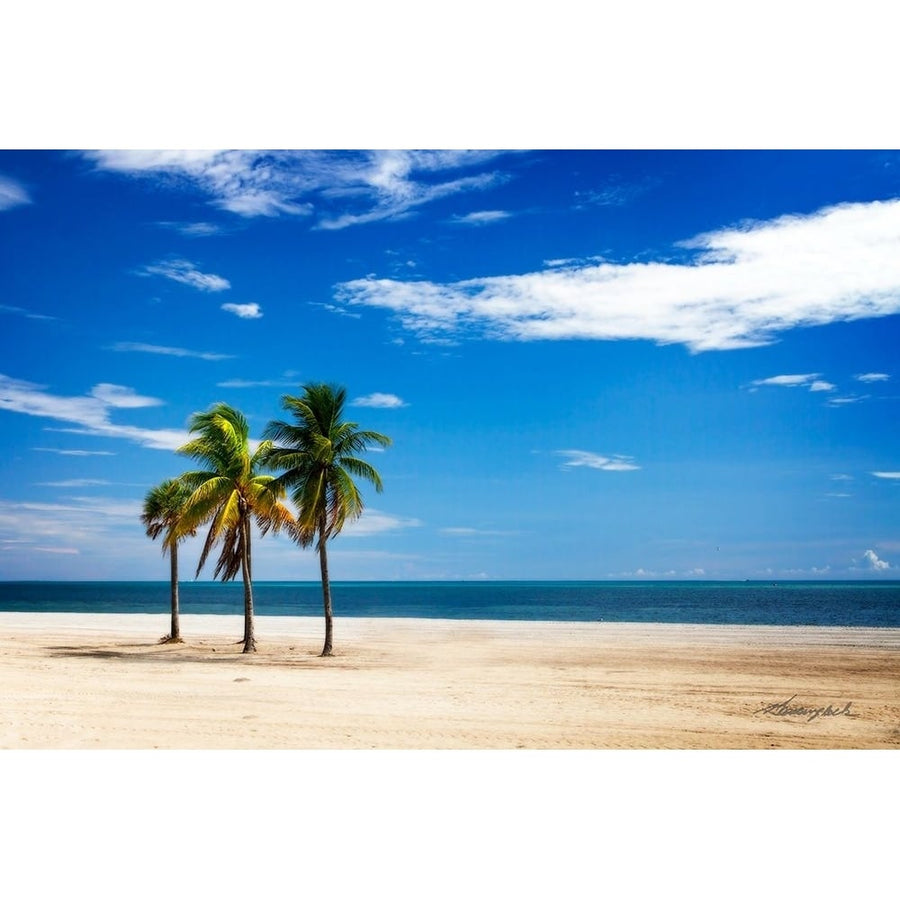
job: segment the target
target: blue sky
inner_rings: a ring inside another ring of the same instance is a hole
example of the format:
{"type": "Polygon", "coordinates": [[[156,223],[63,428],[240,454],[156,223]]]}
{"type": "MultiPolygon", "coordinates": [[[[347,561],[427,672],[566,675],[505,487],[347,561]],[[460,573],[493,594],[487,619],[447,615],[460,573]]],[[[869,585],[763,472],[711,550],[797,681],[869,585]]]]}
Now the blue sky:
{"type": "MultiPolygon", "coordinates": [[[[900,367],[900,154],[880,151],[542,151],[80,152],[0,150],[0,579],[165,579],[167,566],[137,520],[148,488],[189,467],[176,453],[191,414],[224,400],[247,414],[255,437],[281,412],[280,396],[319,379],[346,385],[353,420],[393,437],[393,448],[370,456],[385,481],[383,495],[366,489],[367,514],[331,544],[332,576],[338,579],[895,578],[900,564],[900,367]]],[[[283,539],[265,538],[254,547],[258,579],[316,579],[316,558],[283,539]]],[[[181,551],[186,575],[199,552],[199,540],[181,551]]]]}

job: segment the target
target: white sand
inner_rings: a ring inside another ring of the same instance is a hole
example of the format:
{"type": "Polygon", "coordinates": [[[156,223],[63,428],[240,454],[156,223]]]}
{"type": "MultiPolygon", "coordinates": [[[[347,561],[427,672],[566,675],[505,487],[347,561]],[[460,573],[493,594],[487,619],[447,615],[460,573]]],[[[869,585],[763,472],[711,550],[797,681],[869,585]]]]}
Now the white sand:
{"type": "Polygon", "coordinates": [[[335,657],[319,659],[324,627],[320,618],[257,617],[257,654],[241,654],[242,619],[238,616],[182,616],[183,645],[157,643],[168,630],[168,616],[0,613],[0,748],[740,748],[900,748],[900,629],[475,621],[339,618],[335,622],[335,657]]]}

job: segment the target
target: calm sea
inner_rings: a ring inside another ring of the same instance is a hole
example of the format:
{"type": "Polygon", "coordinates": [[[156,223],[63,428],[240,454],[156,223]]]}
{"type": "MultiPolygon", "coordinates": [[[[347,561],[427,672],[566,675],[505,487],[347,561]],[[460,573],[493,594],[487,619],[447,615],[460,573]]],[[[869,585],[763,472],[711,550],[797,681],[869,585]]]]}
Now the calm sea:
{"type": "MultiPolygon", "coordinates": [[[[467,619],[642,622],[900,627],[900,581],[785,582],[335,582],[332,587],[335,615],[467,619]]],[[[166,613],[169,608],[169,582],[0,582],[0,611],[118,613],[166,613]]],[[[255,582],[254,587],[255,611],[260,615],[319,616],[323,609],[319,582],[255,582]]],[[[241,583],[184,582],[179,589],[183,614],[240,614],[244,608],[241,583]]]]}

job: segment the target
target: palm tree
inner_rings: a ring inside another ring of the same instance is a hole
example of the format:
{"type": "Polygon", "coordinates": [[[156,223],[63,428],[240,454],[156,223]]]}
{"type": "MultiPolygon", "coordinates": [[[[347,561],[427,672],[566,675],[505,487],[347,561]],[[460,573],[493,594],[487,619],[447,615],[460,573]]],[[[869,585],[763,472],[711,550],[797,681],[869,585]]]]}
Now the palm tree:
{"type": "Polygon", "coordinates": [[[191,493],[190,489],[181,479],[168,479],[151,489],[145,497],[141,519],[146,529],[147,535],[154,540],[161,535],[165,535],[162,545],[163,554],[169,553],[171,574],[171,619],[170,634],[165,640],[169,642],[178,643],[183,642],[180,635],[177,545],[182,538],[195,535],[195,530],[178,531],[186,502],[191,493]]]}
{"type": "Polygon", "coordinates": [[[322,656],[332,656],[332,604],[326,547],[327,541],[339,533],[346,521],[357,519],[365,507],[353,476],[369,480],[379,493],[382,489],[381,477],[372,466],[356,456],[373,445],[389,446],[391,439],[377,432],[358,430],[357,423],[342,421],[346,390],[330,384],[312,383],[303,386],[303,395],[299,397],[287,395],[282,397],[282,407],[293,415],[294,423],[273,420],[263,433],[273,443],[264,456],[264,464],[269,468],[283,471],[276,481],[290,491],[298,512],[293,534],[299,545],[306,547],[316,541],[321,573],[326,631],[322,656]]]}
{"type": "Polygon", "coordinates": [[[244,588],[244,620],[243,653],[255,651],[251,562],[251,526],[254,519],[262,534],[293,524],[293,517],[288,508],[280,502],[285,490],[275,483],[274,476],[259,473],[260,460],[270,447],[264,442],[255,452],[251,452],[248,422],[241,413],[224,403],[218,403],[206,412],[194,414],[190,423],[190,433],[199,435],[176,451],[201,463],[205,468],[180,476],[193,491],[186,503],[181,529],[195,528],[210,521],[210,526],[197,568],[198,576],[213,547],[222,545],[213,576],[227,582],[241,572],[244,588]]]}

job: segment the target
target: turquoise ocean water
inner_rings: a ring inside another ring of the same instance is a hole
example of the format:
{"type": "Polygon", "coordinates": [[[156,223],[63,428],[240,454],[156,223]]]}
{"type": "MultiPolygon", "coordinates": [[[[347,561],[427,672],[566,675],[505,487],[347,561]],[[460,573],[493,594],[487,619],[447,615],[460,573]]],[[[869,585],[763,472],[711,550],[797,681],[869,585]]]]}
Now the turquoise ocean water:
{"type": "MultiPolygon", "coordinates": [[[[335,615],[464,619],[645,622],[682,623],[900,627],[900,581],[810,582],[486,582],[334,582],[332,588],[335,615]]],[[[116,613],[166,613],[169,609],[169,582],[0,582],[0,611],[116,613]]],[[[254,582],[255,611],[259,615],[320,616],[323,610],[319,582],[254,582]]],[[[182,582],[180,591],[183,614],[242,614],[243,600],[241,583],[182,582]]]]}

